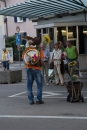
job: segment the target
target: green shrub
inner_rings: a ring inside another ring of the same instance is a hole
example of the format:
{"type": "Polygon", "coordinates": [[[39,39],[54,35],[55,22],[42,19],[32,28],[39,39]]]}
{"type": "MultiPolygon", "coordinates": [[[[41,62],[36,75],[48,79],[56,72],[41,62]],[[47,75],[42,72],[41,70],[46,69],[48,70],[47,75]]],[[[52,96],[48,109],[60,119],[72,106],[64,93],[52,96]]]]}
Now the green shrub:
{"type": "MultiPolygon", "coordinates": [[[[19,60],[19,53],[16,43],[16,39],[15,35],[13,36],[9,36],[5,41],[5,46],[8,47],[12,47],[13,49],[13,59],[15,60],[19,60]]],[[[25,46],[20,46],[20,57],[22,57],[22,54],[25,49],[25,46]]]]}

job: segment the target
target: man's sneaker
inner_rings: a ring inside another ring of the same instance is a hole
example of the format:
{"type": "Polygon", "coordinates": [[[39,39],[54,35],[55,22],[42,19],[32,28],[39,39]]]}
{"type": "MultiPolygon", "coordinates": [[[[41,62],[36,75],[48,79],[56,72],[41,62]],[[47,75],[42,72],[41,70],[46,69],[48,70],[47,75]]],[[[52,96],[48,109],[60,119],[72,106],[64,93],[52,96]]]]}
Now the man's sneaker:
{"type": "Polygon", "coordinates": [[[33,105],[34,103],[34,101],[30,102],[30,105],[33,105]]]}
{"type": "Polygon", "coordinates": [[[36,104],[44,104],[44,101],[40,100],[41,101],[36,101],[36,104]]]}

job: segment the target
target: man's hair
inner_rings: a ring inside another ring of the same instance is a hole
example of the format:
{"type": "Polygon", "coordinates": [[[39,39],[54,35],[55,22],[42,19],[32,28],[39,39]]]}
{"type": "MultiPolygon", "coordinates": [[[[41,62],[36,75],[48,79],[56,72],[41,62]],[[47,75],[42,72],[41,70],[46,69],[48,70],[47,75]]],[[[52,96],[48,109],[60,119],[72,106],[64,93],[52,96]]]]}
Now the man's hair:
{"type": "Polygon", "coordinates": [[[41,42],[40,47],[44,45],[44,47],[46,46],[42,43],[41,42]]]}
{"type": "Polygon", "coordinates": [[[59,44],[63,41],[58,41],[58,45],[59,44]]]}
{"type": "Polygon", "coordinates": [[[71,43],[72,45],[71,41],[67,40],[69,41],[66,41],[66,43],[71,43]]]}

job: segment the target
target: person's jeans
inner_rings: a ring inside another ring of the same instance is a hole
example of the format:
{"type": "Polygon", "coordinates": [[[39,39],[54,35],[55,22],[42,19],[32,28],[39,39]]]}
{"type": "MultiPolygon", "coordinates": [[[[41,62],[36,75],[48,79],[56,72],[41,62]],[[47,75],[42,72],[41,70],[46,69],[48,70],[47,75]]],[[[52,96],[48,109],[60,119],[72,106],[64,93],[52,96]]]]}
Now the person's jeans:
{"type": "Polygon", "coordinates": [[[8,61],[3,61],[3,67],[8,70],[9,70],[9,65],[8,61]]]}
{"type": "Polygon", "coordinates": [[[30,102],[33,102],[34,101],[34,97],[32,89],[33,84],[34,80],[36,81],[37,85],[37,97],[36,101],[41,101],[42,99],[42,86],[43,88],[42,79],[42,75],[40,70],[32,69],[33,68],[28,68],[26,69],[27,79],[27,86],[28,98],[30,102]]]}
{"type": "Polygon", "coordinates": [[[48,61],[46,62],[44,62],[44,64],[41,68],[41,70],[43,78],[43,84],[44,82],[49,83],[48,70],[49,72],[49,65],[48,61]]]}
{"type": "Polygon", "coordinates": [[[59,78],[62,85],[64,82],[60,69],[60,64],[56,64],[55,66],[54,64],[54,70],[55,76],[56,84],[59,83],[59,78]]]}

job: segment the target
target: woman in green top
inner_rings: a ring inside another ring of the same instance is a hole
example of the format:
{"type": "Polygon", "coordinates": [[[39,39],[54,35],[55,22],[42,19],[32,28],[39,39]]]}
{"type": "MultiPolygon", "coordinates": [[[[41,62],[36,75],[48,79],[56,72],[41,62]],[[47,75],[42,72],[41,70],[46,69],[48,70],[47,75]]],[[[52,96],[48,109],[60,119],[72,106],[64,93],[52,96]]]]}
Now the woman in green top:
{"type": "MultiPolygon", "coordinates": [[[[72,45],[70,41],[67,41],[66,43],[67,47],[66,50],[68,63],[75,61],[77,62],[77,65],[76,63],[75,67],[78,68],[78,63],[77,59],[78,59],[78,52],[76,47],[72,45]]],[[[75,70],[74,74],[79,74],[79,71],[77,70],[75,70]]]]}

